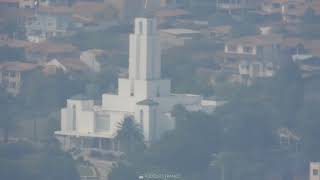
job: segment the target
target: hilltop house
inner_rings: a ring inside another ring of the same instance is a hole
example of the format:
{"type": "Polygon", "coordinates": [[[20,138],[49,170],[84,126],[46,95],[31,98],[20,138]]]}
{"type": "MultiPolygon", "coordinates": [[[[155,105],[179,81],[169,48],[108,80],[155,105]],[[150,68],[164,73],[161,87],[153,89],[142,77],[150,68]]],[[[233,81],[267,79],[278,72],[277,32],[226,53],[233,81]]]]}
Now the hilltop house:
{"type": "Polygon", "coordinates": [[[28,74],[34,70],[39,66],[34,64],[28,63],[24,63],[15,61],[13,62],[9,62],[1,63],[0,66],[0,85],[10,94],[14,96],[17,96],[20,92],[24,80],[28,75],[28,74]]]}
{"type": "Polygon", "coordinates": [[[26,30],[26,36],[29,41],[37,43],[42,42],[53,37],[65,36],[66,35],[70,34],[71,20],[71,18],[72,12],[70,8],[64,6],[58,7],[53,7],[49,6],[51,7],[40,7],[32,17],[28,18],[25,26],[26,30]]]}

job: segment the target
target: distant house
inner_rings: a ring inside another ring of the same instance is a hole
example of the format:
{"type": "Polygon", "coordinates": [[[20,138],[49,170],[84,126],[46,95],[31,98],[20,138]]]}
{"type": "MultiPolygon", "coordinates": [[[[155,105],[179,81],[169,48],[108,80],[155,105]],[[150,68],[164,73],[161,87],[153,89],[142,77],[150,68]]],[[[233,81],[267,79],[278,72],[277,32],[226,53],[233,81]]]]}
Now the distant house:
{"type": "Polygon", "coordinates": [[[183,19],[185,19],[190,16],[190,13],[187,11],[183,9],[179,9],[175,8],[174,9],[164,8],[165,9],[160,9],[155,12],[155,16],[157,17],[159,24],[167,24],[176,23],[176,21],[183,19]]]}
{"type": "Polygon", "coordinates": [[[320,178],[320,162],[310,162],[309,175],[309,180],[319,180],[320,178]]]}
{"type": "Polygon", "coordinates": [[[85,64],[81,61],[78,59],[52,59],[45,64],[44,67],[43,71],[47,74],[55,74],[59,72],[61,72],[71,74],[81,74],[89,72],[89,69],[86,64],[85,64]]]}
{"type": "Polygon", "coordinates": [[[26,28],[26,34],[27,38],[29,41],[37,43],[42,42],[53,37],[65,36],[66,35],[70,34],[71,20],[71,18],[72,12],[70,8],[63,6],[61,7],[42,7],[38,9],[34,15],[27,20],[25,28],[26,28]]]}
{"type": "Polygon", "coordinates": [[[28,74],[34,70],[38,67],[38,65],[29,63],[15,62],[6,62],[0,64],[0,85],[4,88],[5,88],[7,92],[14,96],[17,96],[20,92],[23,83],[28,74]]]}
{"type": "Polygon", "coordinates": [[[90,70],[97,73],[101,71],[101,69],[102,63],[96,58],[99,56],[105,55],[106,53],[106,51],[97,49],[93,49],[89,50],[82,52],[80,56],[80,60],[85,64],[87,65],[90,70]]]}
{"type": "Polygon", "coordinates": [[[318,1],[295,0],[269,0],[271,1],[266,1],[262,3],[261,8],[262,12],[260,12],[260,14],[267,15],[275,15],[277,14],[281,16],[281,20],[285,23],[298,23],[301,21],[301,17],[303,17],[305,13],[308,9],[313,9],[316,14],[320,14],[320,2],[318,1]]]}
{"type": "Polygon", "coordinates": [[[224,54],[224,56],[225,60],[229,60],[233,61],[238,60],[257,60],[271,62],[279,59],[280,53],[280,49],[282,40],[282,36],[274,34],[269,34],[271,35],[266,35],[248,36],[230,40],[225,43],[224,54]]]}
{"type": "Polygon", "coordinates": [[[37,8],[40,2],[38,1],[40,0],[20,0],[19,5],[20,8],[37,8]]]}
{"type": "Polygon", "coordinates": [[[209,33],[209,37],[212,39],[219,39],[224,40],[230,37],[231,35],[231,31],[232,27],[228,25],[223,25],[225,26],[221,26],[213,27],[209,28],[208,33],[209,33]]]}
{"type": "Polygon", "coordinates": [[[167,48],[183,46],[189,41],[194,39],[198,39],[201,35],[201,32],[197,30],[187,29],[175,28],[171,28],[173,29],[161,29],[160,32],[160,39],[161,45],[163,48],[167,48]]]}
{"type": "Polygon", "coordinates": [[[240,83],[241,82],[247,84],[251,84],[251,82],[253,79],[260,78],[271,77],[274,75],[277,68],[275,66],[272,62],[258,62],[260,61],[252,62],[248,61],[244,61],[239,64],[240,83]]]}
{"type": "Polygon", "coordinates": [[[229,11],[229,12],[233,11],[237,11],[243,9],[256,9],[260,4],[263,0],[217,0],[216,3],[216,5],[217,9],[222,10],[229,11]]]}

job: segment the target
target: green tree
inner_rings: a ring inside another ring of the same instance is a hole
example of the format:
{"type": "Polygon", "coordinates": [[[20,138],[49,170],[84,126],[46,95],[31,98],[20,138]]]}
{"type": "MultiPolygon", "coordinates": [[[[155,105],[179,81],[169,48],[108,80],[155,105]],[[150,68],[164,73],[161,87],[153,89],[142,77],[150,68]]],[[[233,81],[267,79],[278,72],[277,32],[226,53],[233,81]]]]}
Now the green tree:
{"type": "Polygon", "coordinates": [[[131,164],[124,162],[117,162],[119,163],[114,163],[112,168],[111,171],[108,176],[108,180],[117,180],[132,179],[138,179],[138,176],[135,170],[132,166],[131,164]]]}
{"type": "Polygon", "coordinates": [[[118,130],[115,138],[120,144],[120,150],[124,152],[128,157],[132,157],[132,155],[143,152],[145,148],[144,137],[141,128],[135,123],[133,118],[128,116],[123,121],[123,122],[118,125],[118,130]]]}
{"type": "Polygon", "coordinates": [[[16,113],[17,109],[17,103],[15,99],[11,96],[3,89],[1,89],[0,96],[0,107],[1,111],[0,123],[0,127],[2,130],[4,134],[3,133],[4,142],[7,143],[9,139],[9,136],[10,132],[14,130],[17,126],[16,113]]]}

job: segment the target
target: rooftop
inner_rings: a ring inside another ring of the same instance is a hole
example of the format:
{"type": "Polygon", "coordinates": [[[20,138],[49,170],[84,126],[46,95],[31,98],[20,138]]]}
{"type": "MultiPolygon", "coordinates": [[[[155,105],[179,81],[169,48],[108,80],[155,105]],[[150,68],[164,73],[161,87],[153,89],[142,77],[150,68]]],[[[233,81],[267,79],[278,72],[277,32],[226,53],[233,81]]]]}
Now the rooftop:
{"type": "Polygon", "coordinates": [[[144,100],[143,100],[139,102],[137,102],[137,105],[142,105],[151,106],[155,106],[159,105],[159,103],[151,99],[146,99],[144,100]]]}
{"type": "Polygon", "coordinates": [[[162,18],[160,17],[164,18],[169,17],[174,17],[188,15],[189,13],[190,12],[180,9],[163,9],[158,11],[157,11],[155,15],[156,16],[162,18]]]}
{"type": "Polygon", "coordinates": [[[77,51],[77,48],[74,46],[70,44],[57,43],[49,42],[44,42],[40,43],[32,43],[29,47],[28,45],[28,50],[31,51],[36,51],[46,53],[55,53],[70,52],[77,51]]]}
{"type": "Polygon", "coordinates": [[[72,9],[68,7],[64,6],[41,6],[38,10],[38,12],[50,13],[59,14],[68,14],[72,13],[72,9]]]}
{"type": "Polygon", "coordinates": [[[163,29],[159,31],[162,32],[175,35],[179,35],[194,34],[198,34],[201,32],[199,31],[190,29],[176,28],[173,28],[169,29],[163,29]]]}
{"type": "Polygon", "coordinates": [[[264,45],[280,43],[282,42],[282,36],[277,34],[272,34],[268,35],[264,35],[248,36],[247,36],[236,39],[233,39],[226,43],[229,44],[234,44],[251,45],[264,45]]]}
{"type": "Polygon", "coordinates": [[[29,71],[34,69],[38,67],[38,65],[36,64],[29,63],[25,63],[17,61],[11,61],[13,62],[9,62],[1,63],[0,66],[0,70],[16,71],[18,72],[29,71]]]}

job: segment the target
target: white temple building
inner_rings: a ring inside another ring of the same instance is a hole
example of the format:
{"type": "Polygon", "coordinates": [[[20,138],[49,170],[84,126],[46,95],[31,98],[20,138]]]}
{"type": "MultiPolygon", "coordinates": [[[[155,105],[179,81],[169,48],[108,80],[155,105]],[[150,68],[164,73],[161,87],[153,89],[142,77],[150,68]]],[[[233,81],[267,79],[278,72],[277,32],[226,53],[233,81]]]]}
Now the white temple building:
{"type": "Polygon", "coordinates": [[[201,95],[179,94],[171,94],[171,82],[167,79],[162,79],[161,74],[161,49],[156,20],[152,18],[135,18],[135,24],[134,33],[130,34],[129,71],[128,78],[118,78],[118,94],[102,94],[102,105],[95,105],[93,100],[82,97],[75,97],[67,100],[67,106],[61,110],[61,130],[55,132],[56,136],[62,143],[65,149],[69,149],[75,147],[92,148],[113,149],[113,141],[120,124],[126,116],[132,116],[136,122],[142,129],[146,142],[151,142],[157,140],[164,132],[175,129],[175,120],[171,117],[170,113],[174,106],[178,104],[185,106],[188,110],[195,111],[202,110],[211,112],[217,105],[217,101],[203,100],[201,95]]]}

